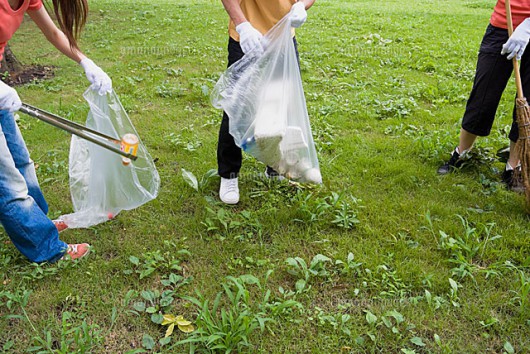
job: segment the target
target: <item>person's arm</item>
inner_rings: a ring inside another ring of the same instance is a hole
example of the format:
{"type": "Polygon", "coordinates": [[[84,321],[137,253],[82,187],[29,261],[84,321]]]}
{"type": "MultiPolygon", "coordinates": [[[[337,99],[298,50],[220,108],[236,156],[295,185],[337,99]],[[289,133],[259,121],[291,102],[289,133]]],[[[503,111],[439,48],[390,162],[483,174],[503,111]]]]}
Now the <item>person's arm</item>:
{"type": "Polygon", "coordinates": [[[306,10],[310,8],[314,4],[316,0],[298,0],[292,7],[290,18],[291,20],[291,25],[296,28],[297,28],[303,25],[307,19],[307,14],[306,10]]]}
{"type": "Polygon", "coordinates": [[[245,16],[242,10],[240,5],[239,0],[222,0],[223,5],[230,18],[234,23],[236,27],[240,24],[248,21],[245,16]]]}
{"type": "Polygon", "coordinates": [[[55,25],[44,6],[43,6],[38,10],[27,12],[33,21],[40,29],[48,41],[52,44],[62,53],[79,64],[83,58],[87,58],[77,49],[71,47],[70,43],[65,34],[55,25]]]}
{"type": "Polygon", "coordinates": [[[29,11],[27,13],[39,28],[50,43],[52,44],[62,53],[82,66],[88,79],[92,85],[91,88],[98,91],[100,95],[102,95],[112,90],[112,82],[108,75],[91,60],[84,55],[81,51],[72,46],[64,33],[53,22],[44,6],[42,6],[39,10],[29,11]]]}
{"type": "Polygon", "coordinates": [[[20,109],[22,103],[16,91],[12,88],[0,80],[0,110],[7,110],[11,112],[14,112],[20,109]]]}
{"type": "Polygon", "coordinates": [[[264,51],[261,42],[263,35],[258,30],[254,28],[244,15],[238,0],[222,0],[223,5],[229,16],[236,26],[236,30],[240,37],[240,42],[241,48],[245,54],[253,50],[264,51]]]}

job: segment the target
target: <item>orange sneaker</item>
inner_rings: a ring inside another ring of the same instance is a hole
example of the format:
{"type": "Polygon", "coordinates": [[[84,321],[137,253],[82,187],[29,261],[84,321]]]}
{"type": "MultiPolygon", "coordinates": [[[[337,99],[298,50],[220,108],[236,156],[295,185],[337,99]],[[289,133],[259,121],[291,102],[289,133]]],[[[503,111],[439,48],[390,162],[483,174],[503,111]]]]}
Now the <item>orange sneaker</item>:
{"type": "Polygon", "coordinates": [[[68,228],[68,226],[63,220],[57,219],[58,220],[53,220],[53,222],[59,233],[63,231],[68,228]]]}
{"type": "Polygon", "coordinates": [[[61,259],[66,260],[64,259],[74,260],[82,258],[89,254],[90,250],[90,245],[87,243],[84,243],[80,244],[68,244],[68,246],[67,250],[65,254],[61,259]]]}

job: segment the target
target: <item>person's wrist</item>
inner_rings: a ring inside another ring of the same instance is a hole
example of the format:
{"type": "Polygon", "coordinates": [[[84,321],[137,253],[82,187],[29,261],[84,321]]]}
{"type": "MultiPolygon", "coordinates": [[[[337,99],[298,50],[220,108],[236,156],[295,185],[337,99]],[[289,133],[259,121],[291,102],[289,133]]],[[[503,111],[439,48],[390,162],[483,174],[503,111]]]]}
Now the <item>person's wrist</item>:
{"type": "Polygon", "coordinates": [[[80,67],[81,65],[85,71],[89,66],[93,66],[95,65],[93,61],[90,59],[86,57],[79,62],[80,67]]]}
{"type": "Polygon", "coordinates": [[[304,1],[300,0],[296,2],[293,6],[301,7],[305,10],[306,9],[306,5],[304,1]]]}
{"type": "Polygon", "coordinates": [[[521,25],[524,29],[526,34],[529,35],[530,35],[530,18],[526,18],[521,25]]]}
{"type": "Polygon", "coordinates": [[[246,31],[252,28],[252,26],[249,21],[245,21],[236,26],[236,32],[241,35],[241,33],[246,31]]]}

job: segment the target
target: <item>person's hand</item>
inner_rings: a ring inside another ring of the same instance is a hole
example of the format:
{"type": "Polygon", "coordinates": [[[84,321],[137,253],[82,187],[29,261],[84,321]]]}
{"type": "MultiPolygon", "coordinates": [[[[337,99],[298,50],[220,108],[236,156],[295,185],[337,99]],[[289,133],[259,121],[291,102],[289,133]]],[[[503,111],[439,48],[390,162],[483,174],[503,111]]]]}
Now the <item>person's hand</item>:
{"type": "Polygon", "coordinates": [[[510,37],[508,41],[503,45],[501,55],[508,54],[507,59],[513,59],[515,56],[517,60],[521,60],[521,59],[530,39],[530,18],[527,18],[519,25],[510,37]]]}
{"type": "Polygon", "coordinates": [[[22,103],[19,97],[17,91],[12,88],[0,80],[0,110],[7,110],[10,112],[14,112],[20,109],[22,103]]]}
{"type": "Polygon", "coordinates": [[[307,11],[306,11],[304,2],[300,1],[292,5],[292,9],[290,14],[291,26],[295,28],[299,28],[300,27],[306,22],[307,18],[307,11]]]}
{"type": "Polygon", "coordinates": [[[253,50],[258,50],[263,51],[262,43],[263,35],[248,22],[248,21],[240,24],[236,26],[236,30],[240,36],[240,44],[242,49],[245,54],[253,50]]]}
{"type": "Polygon", "coordinates": [[[112,91],[112,82],[109,76],[99,67],[91,60],[85,57],[79,64],[83,67],[87,78],[91,84],[91,89],[98,91],[99,95],[104,95],[112,91]]]}

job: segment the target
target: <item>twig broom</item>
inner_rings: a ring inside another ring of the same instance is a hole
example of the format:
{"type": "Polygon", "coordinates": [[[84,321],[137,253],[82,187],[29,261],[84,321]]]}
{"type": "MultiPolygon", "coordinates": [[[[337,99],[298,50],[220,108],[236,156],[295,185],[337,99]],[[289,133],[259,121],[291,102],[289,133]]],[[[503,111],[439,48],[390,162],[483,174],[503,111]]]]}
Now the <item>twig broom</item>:
{"type": "MultiPolygon", "coordinates": [[[[526,207],[527,212],[530,212],[530,107],[523,92],[522,83],[518,60],[514,57],[513,60],[517,91],[516,106],[516,120],[518,125],[519,135],[518,141],[516,143],[516,151],[520,159],[521,165],[521,171],[522,179],[525,191],[526,207]]],[[[509,36],[511,36],[513,32],[513,24],[511,11],[510,0],[505,0],[508,29],[509,36]]],[[[516,168],[515,174],[519,173],[516,168]]]]}

